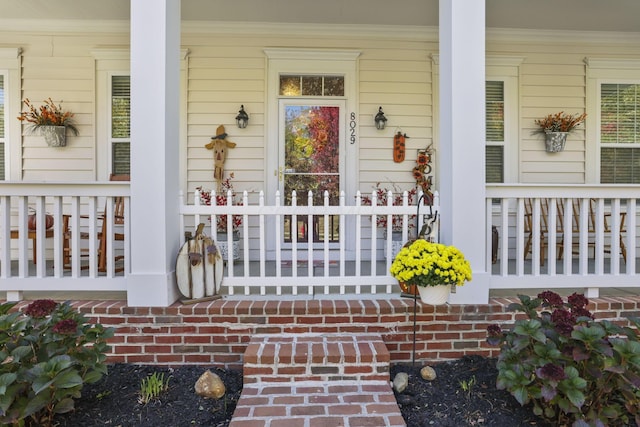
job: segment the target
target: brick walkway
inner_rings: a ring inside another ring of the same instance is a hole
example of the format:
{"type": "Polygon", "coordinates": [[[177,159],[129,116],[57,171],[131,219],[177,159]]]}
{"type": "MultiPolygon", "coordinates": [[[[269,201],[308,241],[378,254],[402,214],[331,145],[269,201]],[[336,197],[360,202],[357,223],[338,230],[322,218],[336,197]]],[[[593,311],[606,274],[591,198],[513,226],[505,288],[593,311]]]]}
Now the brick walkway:
{"type": "Polygon", "coordinates": [[[244,388],[229,427],[406,427],[398,407],[389,382],[389,354],[379,335],[325,335],[303,334],[254,337],[247,348],[244,364],[244,388]]]}

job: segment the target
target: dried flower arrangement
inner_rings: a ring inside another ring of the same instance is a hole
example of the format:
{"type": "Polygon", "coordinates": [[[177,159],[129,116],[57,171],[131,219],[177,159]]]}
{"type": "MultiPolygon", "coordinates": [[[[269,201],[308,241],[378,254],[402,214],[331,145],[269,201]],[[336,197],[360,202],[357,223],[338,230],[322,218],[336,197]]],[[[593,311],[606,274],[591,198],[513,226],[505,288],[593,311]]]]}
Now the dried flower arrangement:
{"type": "Polygon", "coordinates": [[[37,109],[28,98],[23,101],[29,110],[25,112],[21,112],[18,121],[30,123],[28,130],[34,132],[45,126],[63,126],[69,129],[77,136],[80,133],[73,122],[74,114],[68,111],[63,111],[60,103],[57,106],[51,98],[44,101],[44,104],[37,109]]]}
{"type": "MultiPolygon", "coordinates": [[[[219,206],[223,206],[227,205],[227,196],[229,191],[231,191],[232,197],[232,204],[239,206],[243,205],[242,201],[236,201],[236,194],[231,181],[234,177],[234,173],[230,173],[228,177],[221,182],[221,191],[216,193],[198,186],[197,189],[200,193],[201,204],[209,206],[212,204],[212,197],[215,197],[215,205],[219,206]]],[[[218,232],[227,232],[227,215],[216,215],[216,228],[218,232]]],[[[237,231],[242,224],[243,217],[240,215],[233,215],[232,220],[232,228],[234,232],[237,231]]]]}
{"type": "Polygon", "coordinates": [[[570,132],[574,130],[576,126],[584,122],[587,113],[573,115],[565,113],[562,111],[555,114],[550,114],[542,119],[535,120],[535,123],[540,127],[539,132],[545,133],[552,132],[570,132]]]}
{"type": "MultiPolygon", "coordinates": [[[[379,181],[374,187],[376,198],[377,206],[387,206],[388,203],[390,190],[385,187],[380,187],[379,181]]],[[[403,206],[403,192],[393,183],[393,191],[391,191],[392,203],[393,206],[403,206]]],[[[402,215],[392,215],[392,231],[402,231],[402,215]]],[[[376,215],[376,224],[377,228],[386,229],[387,225],[387,215],[376,215]]],[[[408,204],[413,206],[417,192],[415,188],[407,191],[408,197],[408,204]]],[[[372,198],[368,196],[362,196],[362,205],[372,206],[372,198]]],[[[410,215],[408,222],[408,229],[411,230],[415,227],[415,215],[410,215]]]]}

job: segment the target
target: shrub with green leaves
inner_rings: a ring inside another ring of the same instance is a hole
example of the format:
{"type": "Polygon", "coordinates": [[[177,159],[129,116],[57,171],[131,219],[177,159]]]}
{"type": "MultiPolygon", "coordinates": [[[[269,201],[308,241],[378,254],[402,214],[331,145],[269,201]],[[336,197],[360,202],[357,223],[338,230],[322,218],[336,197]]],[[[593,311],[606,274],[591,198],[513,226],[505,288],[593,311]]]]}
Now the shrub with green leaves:
{"type": "Polygon", "coordinates": [[[640,319],[630,319],[630,323],[636,328],[622,327],[608,321],[597,321],[587,308],[588,300],[583,295],[575,293],[568,297],[566,303],[556,292],[544,291],[535,298],[519,295],[520,303],[511,304],[508,309],[525,313],[527,318],[517,319],[511,331],[504,331],[497,325],[489,325],[487,342],[491,345],[502,347],[497,364],[498,371],[497,388],[508,390],[521,405],[532,403],[534,413],[552,421],[557,425],[571,425],[575,427],[628,425],[634,423],[640,426],[640,346],[639,337],[640,319]]]}
{"type": "Polygon", "coordinates": [[[74,398],[79,398],[83,384],[97,382],[106,372],[106,352],[110,349],[105,340],[113,336],[113,329],[88,323],[86,318],[67,303],[57,303],[51,300],[35,300],[21,311],[10,311],[17,303],[0,303],[0,425],[27,426],[48,426],[52,424],[54,414],[68,412],[74,408],[74,398]]]}

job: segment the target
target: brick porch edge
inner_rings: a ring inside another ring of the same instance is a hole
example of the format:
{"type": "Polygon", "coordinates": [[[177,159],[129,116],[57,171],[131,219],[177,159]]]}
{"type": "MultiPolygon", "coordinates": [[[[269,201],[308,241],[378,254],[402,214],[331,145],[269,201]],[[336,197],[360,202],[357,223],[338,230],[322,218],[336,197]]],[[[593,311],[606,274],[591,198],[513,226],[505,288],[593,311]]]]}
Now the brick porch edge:
{"type": "MultiPolygon", "coordinates": [[[[242,368],[242,357],[252,336],[256,334],[307,333],[379,333],[391,355],[391,363],[411,362],[412,358],[413,336],[413,300],[402,298],[371,300],[251,300],[247,296],[245,300],[231,300],[225,299],[188,305],[178,303],[166,308],[128,307],[125,301],[72,301],[73,305],[93,321],[116,328],[115,337],[109,341],[113,348],[107,361],[144,364],[167,365],[197,364],[202,365],[215,365],[238,369],[242,368]]],[[[499,352],[485,343],[486,327],[490,324],[510,325],[515,319],[515,314],[506,309],[511,302],[518,302],[517,298],[495,298],[485,305],[454,305],[432,306],[417,304],[416,360],[428,361],[454,359],[471,354],[495,357],[499,352]]],[[[595,313],[597,319],[607,319],[627,325],[627,317],[640,316],[640,296],[604,297],[590,300],[590,310],[595,313]]],[[[23,301],[16,308],[24,307],[30,301],[23,301]]]]}

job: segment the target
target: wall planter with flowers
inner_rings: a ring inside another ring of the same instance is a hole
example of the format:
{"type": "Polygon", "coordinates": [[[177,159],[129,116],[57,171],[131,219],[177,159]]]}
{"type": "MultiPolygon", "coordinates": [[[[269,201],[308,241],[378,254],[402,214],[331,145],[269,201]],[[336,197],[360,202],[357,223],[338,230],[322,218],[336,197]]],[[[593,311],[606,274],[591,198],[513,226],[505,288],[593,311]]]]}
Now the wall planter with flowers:
{"type": "Polygon", "coordinates": [[[60,103],[56,105],[51,98],[48,98],[43,105],[37,108],[31,103],[29,99],[25,99],[24,103],[27,107],[29,111],[23,112],[17,118],[22,122],[26,122],[30,124],[27,129],[31,133],[37,132],[44,136],[45,142],[52,147],[62,147],[66,146],[66,132],[68,128],[76,137],[79,133],[73,122],[73,113],[63,111],[60,103]]]}
{"type": "MultiPolygon", "coordinates": [[[[228,178],[221,181],[221,191],[217,193],[201,187],[197,187],[197,193],[196,194],[200,204],[210,206],[214,197],[217,206],[223,206],[228,204],[227,200],[228,192],[231,191],[232,205],[242,205],[242,201],[236,200],[236,197],[231,180],[234,178],[234,174],[230,173],[228,178]]],[[[216,215],[216,243],[224,261],[228,259],[228,242],[227,215],[216,215]]],[[[243,219],[241,215],[232,215],[232,256],[234,260],[239,259],[239,228],[242,224],[243,219]]]]}
{"type": "Polygon", "coordinates": [[[446,303],[452,286],[461,286],[472,279],[472,275],[470,263],[465,258],[461,251],[454,246],[448,246],[443,244],[429,242],[423,239],[418,239],[402,248],[395,258],[390,269],[391,274],[400,282],[409,285],[416,285],[423,303],[437,305],[446,303]]]}
{"type": "Polygon", "coordinates": [[[566,143],[567,135],[571,132],[580,124],[584,121],[587,113],[572,115],[561,112],[554,114],[548,114],[545,118],[535,120],[535,123],[541,128],[537,131],[545,134],[545,148],[547,152],[559,152],[564,150],[566,143]]]}

